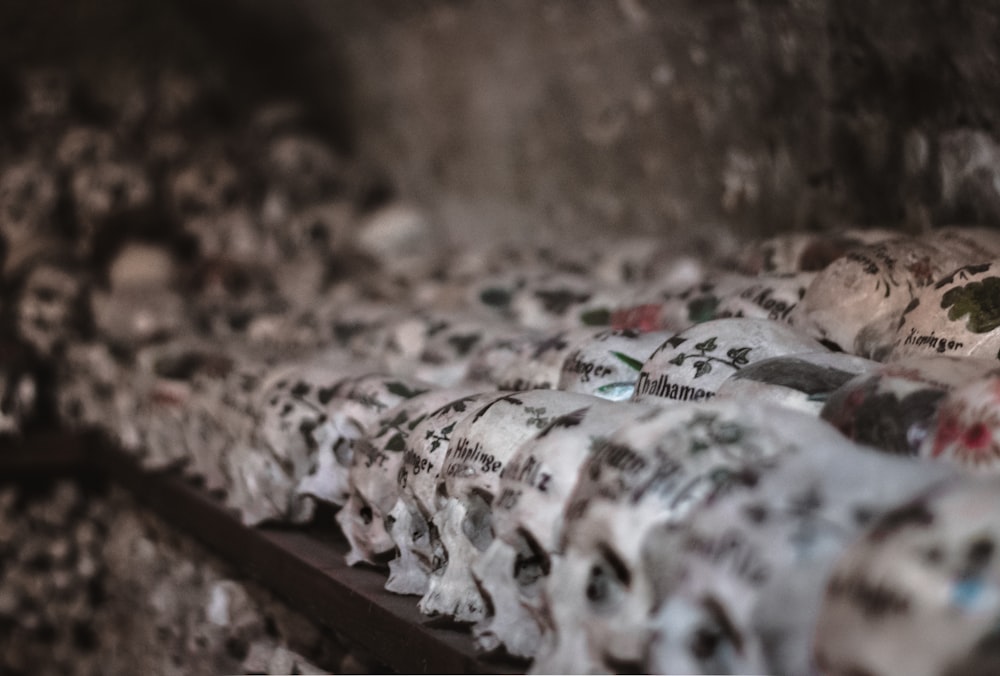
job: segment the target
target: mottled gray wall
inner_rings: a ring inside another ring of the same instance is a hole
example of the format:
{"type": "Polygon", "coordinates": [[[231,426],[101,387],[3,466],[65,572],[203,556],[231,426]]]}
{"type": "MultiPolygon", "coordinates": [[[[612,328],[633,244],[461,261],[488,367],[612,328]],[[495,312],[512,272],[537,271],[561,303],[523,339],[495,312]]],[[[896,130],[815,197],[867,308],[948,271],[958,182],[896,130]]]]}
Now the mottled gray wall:
{"type": "Polygon", "coordinates": [[[452,225],[481,222],[526,228],[541,224],[562,233],[580,228],[661,231],[724,223],[749,231],[808,229],[842,224],[887,225],[913,230],[958,220],[1000,223],[996,123],[1000,115],[1000,3],[989,0],[888,3],[875,0],[677,1],[478,0],[301,2],[304,12],[346,62],[358,149],[389,173],[402,194],[439,210],[452,225]]]}
{"type": "MultiPolygon", "coordinates": [[[[191,64],[212,53],[228,56],[232,83],[293,92],[312,102],[335,141],[387,175],[398,193],[429,208],[457,233],[478,233],[485,224],[502,233],[568,232],[616,229],[710,233],[709,224],[728,224],[749,232],[821,228],[843,224],[886,225],[912,230],[955,221],[1000,222],[1000,147],[996,145],[1000,109],[1000,3],[995,0],[932,0],[908,3],[873,0],[289,0],[160,0],[145,22],[122,0],[12,0],[4,24],[33,37],[20,52],[107,50],[113,34],[128,35],[123,53],[157,59],[180,45],[191,64]],[[72,26],[74,40],[35,38],[61,17],[72,26]],[[179,39],[143,39],[152,24],[168,27],[179,39]],[[82,18],[112,28],[80,30],[82,18]],[[55,11],[67,2],[75,11],[55,11]]],[[[0,45],[0,55],[14,51],[9,40],[0,45]]]]}

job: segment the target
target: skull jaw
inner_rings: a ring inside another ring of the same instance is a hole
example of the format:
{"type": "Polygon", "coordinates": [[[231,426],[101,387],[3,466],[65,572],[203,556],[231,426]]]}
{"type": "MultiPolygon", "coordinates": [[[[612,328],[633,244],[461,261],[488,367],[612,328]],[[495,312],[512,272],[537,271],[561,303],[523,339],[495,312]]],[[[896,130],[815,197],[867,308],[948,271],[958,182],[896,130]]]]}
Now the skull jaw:
{"type": "Polygon", "coordinates": [[[607,669],[592,655],[582,623],[584,610],[581,604],[586,602],[584,591],[590,566],[586,560],[576,560],[553,556],[553,571],[545,582],[539,610],[541,634],[534,660],[528,674],[551,674],[564,673],[587,674],[606,673],[607,669]]]}
{"type": "Polygon", "coordinates": [[[476,622],[485,618],[485,604],[471,574],[471,566],[481,553],[464,534],[462,526],[466,516],[465,506],[455,498],[449,498],[444,507],[432,519],[437,528],[448,558],[443,571],[431,573],[429,589],[417,606],[426,615],[444,615],[462,622],[476,622]]]}
{"type": "Polygon", "coordinates": [[[516,552],[511,546],[499,539],[495,539],[487,550],[473,565],[473,574],[483,591],[483,595],[489,597],[492,613],[473,627],[477,645],[481,650],[488,651],[503,645],[507,652],[517,657],[532,658],[537,650],[540,638],[540,629],[535,618],[525,606],[519,593],[519,585],[513,576],[516,552]]]}
{"type": "Polygon", "coordinates": [[[397,557],[389,563],[389,576],[384,589],[398,594],[423,596],[429,590],[429,571],[415,552],[416,544],[413,534],[415,515],[412,507],[408,506],[404,499],[399,498],[389,514],[392,520],[389,533],[397,548],[397,557]]]}

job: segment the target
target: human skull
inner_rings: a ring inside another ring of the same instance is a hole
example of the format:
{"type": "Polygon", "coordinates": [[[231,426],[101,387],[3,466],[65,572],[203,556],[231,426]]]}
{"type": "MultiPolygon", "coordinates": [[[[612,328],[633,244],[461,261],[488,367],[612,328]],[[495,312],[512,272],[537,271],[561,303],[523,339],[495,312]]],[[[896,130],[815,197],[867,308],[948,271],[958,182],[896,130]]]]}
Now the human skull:
{"type": "Polygon", "coordinates": [[[473,566],[472,572],[487,602],[486,617],[474,626],[474,632],[480,649],[491,650],[502,644],[511,655],[530,658],[536,651],[541,631],[536,620],[540,591],[551,568],[551,558],[560,543],[564,508],[583,465],[596,446],[615,431],[651,409],[649,405],[601,401],[556,418],[535,437],[523,443],[501,472],[499,489],[493,508],[494,539],[473,566]]]}
{"type": "Polygon", "coordinates": [[[781,454],[824,438],[845,443],[834,430],[816,418],[792,411],[751,402],[715,401],[674,405],[658,409],[621,428],[591,455],[568,502],[562,547],[547,581],[540,608],[540,623],[544,630],[532,673],[590,673],[634,668],[643,659],[649,638],[647,627],[657,582],[642,568],[642,550],[654,526],[682,522],[702,505],[740,484],[755,484],[781,454]]]}
{"type": "Polygon", "coordinates": [[[930,433],[924,439],[919,448],[919,456],[927,458],[939,458],[967,466],[977,472],[993,473],[1000,469],[1000,375],[994,374],[959,387],[946,394],[939,404],[936,419],[930,433]]]}
{"type": "Polygon", "coordinates": [[[413,378],[380,374],[370,374],[341,382],[336,386],[315,393],[323,417],[310,432],[311,443],[316,446],[315,461],[296,489],[298,495],[337,505],[343,505],[349,496],[349,479],[354,443],[364,435],[366,428],[375,423],[382,414],[406,400],[433,389],[430,385],[413,378]]]}
{"type": "Polygon", "coordinates": [[[59,196],[55,176],[38,161],[34,160],[8,163],[0,172],[0,233],[5,237],[8,248],[15,248],[27,240],[53,231],[55,213],[59,196]]]}
{"type": "Polygon", "coordinates": [[[718,398],[740,398],[772,403],[818,415],[829,395],[854,377],[872,371],[880,366],[877,362],[846,354],[825,351],[770,358],[746,366],[729,377],[719,388],[716,394],[718,398]]]}
{"type": "Polygon", "coordinates": [[[935,284],[922,290],[905,308],[897,328],[890,359],[897,360],[909,357],[942,355],[979,357],[985,359],[996,359],[1000,353],[1000,309],[995,300],[1000,290],[1000,261],[992,261],[962,267],[937,280],[935,284]]]}
{"type": "Polygon", "coordinates": [[[139,436],[144,466],[155,469],[177,464],[194,465],[186,469],[188,474],[203,478],[210,489],[221,487],[219,462],[223,449],[220,445],[233,436],[231,431],[224,435],[221,430],[228,422],[224,404],[221,398],[213,400],[203,396],[207,384],[230,381],[239,364],[230,351],[220,351],[217,346],[195,339],[180,339],[145,348],[138,353],[133,371],[134,381],[132,388],[137,397],[136,431],[139,436]],[[213,422],[210,430],[205,429],[206,419],[213,422]]]}
{"type": "Polygon", "coordinates": [[[519,391],[537,389],[554,389],[558,384],[561,376],[563,363],[571,350],[581,341],[591,336],[594,330],[578,328],[550,332],[518,342],[515,357],[498,371],[496,383],[499,389],[519,391]]]}
{"type": "Polygon", "coordinates": [[[386,527],[397,549],[397,557],[389,563],[390,574],[385,589],[400,594],[424,595],[427,591],[430,573],[444,565],[444,554],[432,518],[436,510],[435,496],[438,479],[449,447],[451,437],[459,421],[483,405],[503,395],[496,392],[483,392],[458,398],[440,407],[415,426],[408,436],[401,466],[397,474],[398,499],[386,516],[386,527]]]}
{"type": "MultiPolygon", "coordinates": [[[[58,371],[55,395],[60,422],[70,428],[85,428],[101,424],[113,439],[119,422],[129,409],[126,403],[129,394],[124,386],[127,378],[124,365],[117,361],[106,344],[90,342],[73,342],[66,348],[58,371]]],[[[125,446],[116,439],[120,446],[125,446]]]]}
{"type": "Polygon", "coordinates": [[[169,177],[167,186],[169,199],[169,205],[176,215],[183,219],[206,213],[217,213],[232,207],[239,197],[241,188],[239,171],[230,161],[220,154],[208,153],[196,158],[177,170],[169,177]]]}
{"type": "Polygon", "coordinates": [[[821,674],[902,673],[917,675],[991,673],[996,669],[995,635],[1000,609],[1000,568],[995,547],[1000,534],[1000,482],[994,478],[969,478],[938,486],[882,516],[840,557],[829,579],[819,615],[814,646],[816,672],[821,674]]]}
{"type": "Polygon", "coordinates": [[[616,293],[613,287],[599,288],[593,279],[577,274],[561,273],[542,273],[528,279],[527,283],[513,293],[508,308],[517,324],[531,329],[548,332],[561,328],[570,328],[598,324],[606,324],[611,320],[606,310],[621,296],[620,292],[616,293]],[[597,321],[593,310],[605,309],[601,314],[603,321],[597,321]]]}
{"type": "Polygon", "coordinates": [[[654,584],[653,634],[644,669],[653,673],[752,673],[803,674],[812,672],[810,648],[826,578],[837,557],[876,516],[953,473],[941,466],[890,456],[854,444],[827,428],[790,451],[771,460],[773,466],[754,486],[738,486],[692,515],[685,523],[661,528],[645,541],[643,562],[654,584]]]}
{"type": "Polygon", "coordinates": [[[959,266],[976,261],[957,256],[930,243],[914,239],[901,238],[854,249],[832,263],[815,277],[801,301],[790,315],[790,322],[808,333],[855,354],[879,360],[884,359],[890,351],[899,320],[903,312],[919,291],[959,266]]]}
{"type": "Polygon", "coordinates": [[[14,275],[20,279],[16,285],[15,328],[19,338],[32,347],[39,356],[54,357],[70,343],[89,331],[89,319],[82,301],[88,284],[86,277],[75,262],[57,253],[45,254],[25,262],[24,266],[14,275]]]}
{"type": "Polygon", "coordinates": [[[830,394],[821,411],[821,417],[830,422],[847,437],[889,452],[915,455],[930,432],[939,405],[946,394],[955,388],[992,373],[997,367],[995,362],[979,359],[938,356],[911,358],[883,365],[866,374],[855,377],[830,394]]]}
{"type": "Polygon", "coordinates": [[[412,397],[383,413],[375,423],[366,428],[364,436],[355,442],[353,457],[349,472],[350,495],[343,507],[337,514],[336,519],[351,547],[346,557],[348,566],[363,562],[374,565],[385,564],[386,555],[393,552],[395,545],[385,525],[385,520],[399,498],[398,474],[403,464],[410,433],[424,420],[443,405],[474,393],[468,389],[435,389],[412,397]]]}
{"type": "Polygon", "coordinates": [[[783,275],[771,275],[748,278],[745,284],[721,298],[715,312],[715,318],[740,317],[766,319],[783,322],[787,322],[790,314],[804,295],[816,273],[800,272],[783,275]]]}
{"type": "Polygon", "coordinates": [[[475,371],[474,363],[481,352],[481,348],[495,340],[511,336],[517,329],[505,323],[499,323],[494,320],[462,315],[446,315],[441,318],[428,334],[417,362],[414,366],[414,375],[424,380],[446,387],[454,386],[460,382],[490,382],[475,371]]]}
{"type": "Polygon", "coordinates": [[[76,168],[73,173],[70,186],[74,204],[79,231],[77,239],[82,251],[90,254],[94,236],[112,219],[151,207],[153,198],[153,186],[145,169],[138,165],[113,161],[106,161],[76,168]]]}
{"type": "Polygon", "coordinates": [[[471,573],[471,566],[494,538],[490,512],[499,487],[501,471],[523,442],[535,435],[556,417],[594,402],[594,397],[545,389],[507,394],[491,401],[463,419],[456,425],[438,481],[435,497],[436,510],[433,519],[447,558],[444,566],[432,572],[428,591],[417,605],[421,612],[452,617],[459,621],[473,622],[484,618],[485,606],[471,573]]]}
{"type": "Polygon", "coordinates": [[[867,244],[874,244],[882,240],[898,237],[897,233],[885,230],[848,230],[834,233],[788,233],[750,243],[739,258],[740,268],[751,274],[769,273],[774,274],[789,274],[801,272],[818,272],[853,248],[867,244]]]}
{"type": "Polygon", "coordinates": [[[674,332],[684,331],[700,323],[714,319],[721,299],[736,294],[745,289],[750,282],[748,277],[730,273],[709,274],[696,284],[679,289],[669,280],[665,289],[655,282],[635,292],[630,302],[619,306],[611,316],[611,327],[621,329],[632,329],[644,332],[664,330],[674,332]]]}
{"type": "Polygon", "coordinates": [[[57,165],[64,169],[72,169],[84,165],[106,162],[112,159],[115,154],[116,148],[114,137],[110,132],[97,128],[85,126],[74,126],[69,128],[61,138],[55,151],[55,158],[57,165]]]}
{"type": "Polygon", "coordinates": [[[633,330],[609,330],[600,331],[577,343],[575,348],[564,359],[558,385],[560,390],[590,394],[613,401],[629,400],[634,394],[636,382],[643,365],[649,357],[671,334],[664,332],[639,333],[633,330]]]}
{"type": "Polygon", "coordinates": [[[314,433],[320,426],[329,422],[326,406],[337,392],[344,388],[361,369],[350,364],[342,355],[328,354],[302,363],[280,366],[260,387],[256,395],[255,408],[257,412],[245,437],[232,449],[225,460],[228,479],[227,504],[240,512],[243,522],[251,526],[270,519],[303,522],[311,517],[315,504],[297,491],[299,483],[317,463],[317,443],[314,433]]]}
{"type": "Polygon", "coordinates": [[[771,320],[730,318],[710,321],[699,324],[668,339],[647,359],[638,377],[634,400],[641,400],[647,397],[657,397],[682,401],[702,401],[712,398],[725,380],[745,366],[767,358],[800,353],[822,351],[824,346],[793,328],[771,320]]]}

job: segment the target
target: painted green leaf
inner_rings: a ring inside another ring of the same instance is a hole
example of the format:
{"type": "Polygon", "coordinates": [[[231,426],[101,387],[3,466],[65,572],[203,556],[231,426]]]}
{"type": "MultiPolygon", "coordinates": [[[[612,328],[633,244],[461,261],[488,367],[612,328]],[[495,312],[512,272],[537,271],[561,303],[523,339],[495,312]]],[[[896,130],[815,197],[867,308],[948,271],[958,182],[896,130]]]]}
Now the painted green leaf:
{"type": "Polygon", "coordinates": [[[706,360],[702,360],[694,363],[695,371],[694,377],[697,378],[707,374],[712,371],[712,366],[710,362],[706,360]]]}
{"type": "Polygon", "coordinates": [[[684,353],[680,353],[668,362],[668,363],[679,366],[683,365],[686,356],[684,353]]]}
{"type": "Polygon", "coordinates": [[[635,391],[635,383],[629,382],[616,382],[604,385],[597,388],[596,393],[603,398],[612,401],[624,401],[630,399],[633,395],[635,391]]]}
{"type": "Polygon", "coordinates": [[[642,371],[643,363],[619,351],[611,351],[611,354],[627,366],[636,371],[642,371]]]}
{"type": "Polygon", "coordinates": [[[611,320],[611,313],[607,308],[590,309],[580,314],[580,319],[581,323],[586,326],[606,326],[610,324],[611,320]]]}
{"type": "Polygon", "coordinates": [[[941,301],[941,309],[948,309],[948,320],[956,321],[967,315],[966,329],[974,333],[987,333],[1000,326],[1000,277],[989,277],[960,287],[953,287],[944,294],[941,301]]]}

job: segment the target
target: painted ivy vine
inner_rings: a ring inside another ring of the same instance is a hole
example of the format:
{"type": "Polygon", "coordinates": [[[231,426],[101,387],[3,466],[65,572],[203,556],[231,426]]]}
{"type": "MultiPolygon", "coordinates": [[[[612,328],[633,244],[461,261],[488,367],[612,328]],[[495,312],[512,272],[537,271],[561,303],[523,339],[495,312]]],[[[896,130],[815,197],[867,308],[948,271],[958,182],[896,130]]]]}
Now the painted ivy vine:
{"type": "Polygon", "coordinates": [[[680,352],[667,363],[680,366],[689,360],[695,360],[692,364],[695,370],[695,379],[712,372],[713,363],[724,364],[734,369],[738,369],[749,363],[748,355],[752,348],[748,347],[730,348],[724,357],[711,354],[718,349],[716,336],[694,345],[695,352],[690,353],[680,352]]]}

